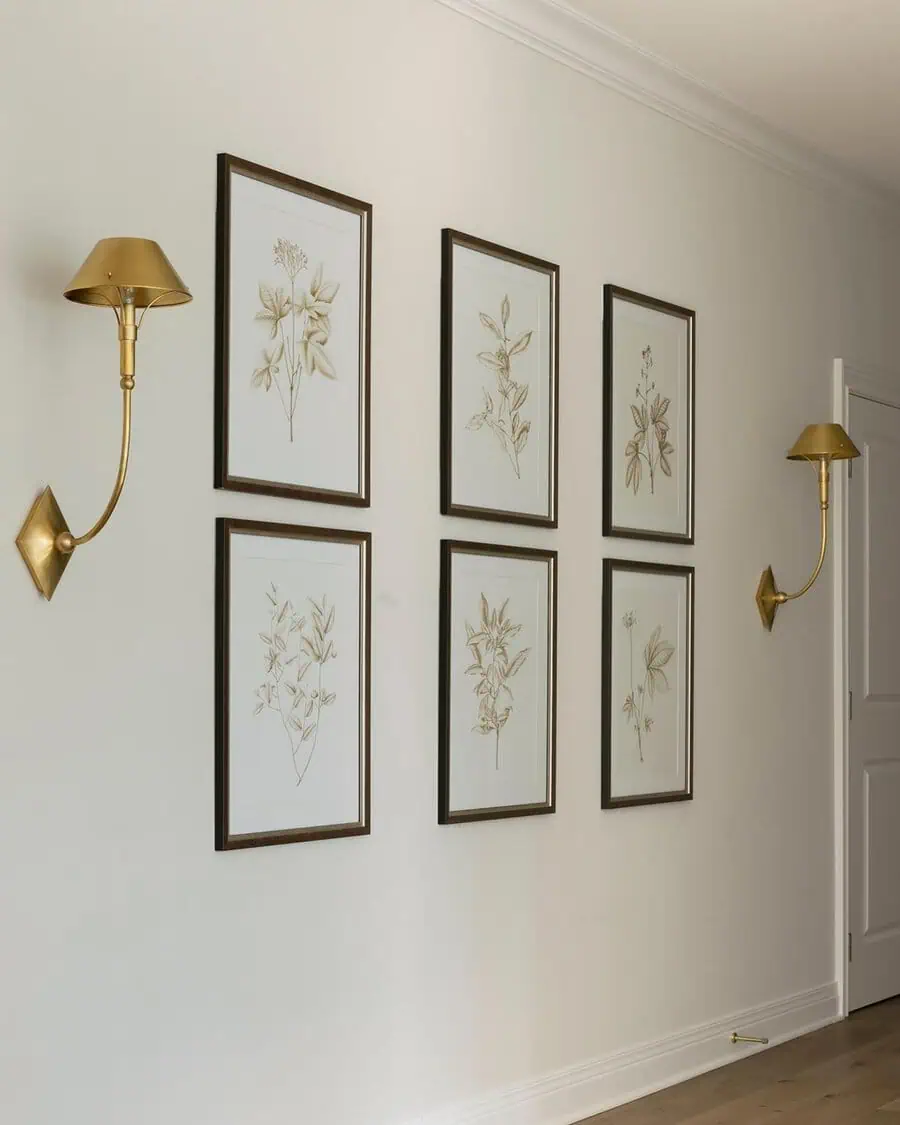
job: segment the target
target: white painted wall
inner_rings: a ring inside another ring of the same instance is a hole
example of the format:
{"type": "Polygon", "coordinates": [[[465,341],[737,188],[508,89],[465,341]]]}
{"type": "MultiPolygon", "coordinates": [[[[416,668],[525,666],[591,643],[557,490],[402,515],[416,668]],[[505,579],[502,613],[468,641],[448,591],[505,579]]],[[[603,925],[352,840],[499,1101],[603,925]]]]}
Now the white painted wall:
{"type": "Polygon", "coordinates": [[[767,561],[788,584],[804,576],[816,548],[813,477],[780,457],[803,424],[829,415],[831,357],[846,353],[888,367],[895,327],[897,236],[884,219],[827,199],[428,0],[243,0],[116,5],[104,0],[31,0],[3,40],[4,165],[0,259],[0,528],[0,903],[0,1106],[15,1125],[283,1125],[406,1125],[443,1108],[825,985],[834,977],[829,583],[783,612],[771,637],[760,628],[752,593],[767,561]],[[362,513],[212,491],[214,154],[223,149],[370,200],[374,204],[373,509],[362,513]],[[213,519],[220,514],[371,528],[375,538],[373,836],[219,855],[213,852],[213,519]],[[561,263],[561,523],[557,534],[440,519],[438,512],[439,231],[447,224],[561,263]],[[436,825],[437,547],[442,534],[555,546],[560,550],[559,812],[553,817],[440,828],[436,825]],[[697,308],[697,546],[693,551],[604,541],[600,537],[600,306],[605,279],[697,308]],[[696,563],[696,801],[684,806],[599,812],[599,563],[606,553],[696,563]],[[195,294],[188,308],[150,312],[139,347],[133,464],[122,507],[99,540],[76,555],[51,606],[39,601],[11,541],[38,487],[50,480],[76,531],[97,516],[114,474],[119,402],[112,317],[63,302],[59,292],[98,237],[118,233],[157,237],[195,294]]]}

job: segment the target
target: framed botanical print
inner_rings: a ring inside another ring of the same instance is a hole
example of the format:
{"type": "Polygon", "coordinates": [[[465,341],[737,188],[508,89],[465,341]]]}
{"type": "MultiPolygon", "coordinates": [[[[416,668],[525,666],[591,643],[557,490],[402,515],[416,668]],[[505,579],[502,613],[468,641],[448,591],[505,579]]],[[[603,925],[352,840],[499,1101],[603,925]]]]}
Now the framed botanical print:
{"type": "Polygon", "coordinates": [[[604,468],[603,497],[603,535],[691,544],[694,540],[694,400],[695,312],[609,284],[604,286],[603,355],[604,403],[603,446],[604,468]]]}
{"type": "Polygon", "coordinates": [[[216,660],[216,850],[222,850],[366,834],[370,831],[370,615],[371,555],[369,534],[235,519],[217,519],[216,660]]]}
{"type": "Polygon", "coordinates": [[[693,799],[693,567],[606,559],[603,564],[602,654],[602,807],[606,809],[693,799]]]}
{"type": "Polygon", "coordinates": [[[215,487],[357,506],[369,505],[371,205],[227,154],[218,155],[216,271],[216,306],[215,487]]]}
{"type": "Polygon", "coordinates": [[[443,514],[551,527],[557,527],[559,266],[452,230],[444,229],[442,252],[442,416],[441,493],[443,514]]]}
{"type": "Polygon", "coordinates": [[[556,703],[556,552],[469,542],[443,540],[441,558],[439,738],[439,823],[444,824],[554,812],[555,807],[556,703]]]}

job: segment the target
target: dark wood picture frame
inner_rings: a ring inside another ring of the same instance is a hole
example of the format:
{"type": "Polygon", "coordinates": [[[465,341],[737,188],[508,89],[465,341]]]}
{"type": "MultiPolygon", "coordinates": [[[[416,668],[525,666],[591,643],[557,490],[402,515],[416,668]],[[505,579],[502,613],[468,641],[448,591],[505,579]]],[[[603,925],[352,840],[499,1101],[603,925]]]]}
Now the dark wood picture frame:
{"type": "Polygon", "coordinates": [[[217,160],[215,343],[215,397],[214,488],[278,496],[303,500],[360,507],[370,507],[371,449],[371,284],[372,260],[372,206],[368,203],[226,153],[219,153],[217,160]],[[230,285],[231,235],[231,183],[235,173],[279,189],[302,195],[328,205],[359,215],[361,232],[359,416],[359,488],[356,493],[232,475],[229,468],[229,408],[230,285]]]}
{"type": "Polygon", "coordinates": [[[215,849],[219,851],[370,834],[371,827],[371,533],[220,517],[216,521],[215,707],[215,849]],[[234,533],[280,539],[293,538],[359,545],[361,553],[360,591],[360,672],[359,685],[360,725],[360,820],[354,823],[252,833],[232,834],[229,825],[230,700],[229,695],[230,659],[231,538],[234,533]]]}
{"type": "Polygon", "coordinates": [[[438,820],[440,825],[554,813],[556,805],[557,681],[557,551],[458,540],[442,540],[440,566],[439,691],[438,820]],[[547,662],[549,682],[547,686],[547,735],[548,739],[547,792],[546,800],[536,803],[451,811],[450,805],[451,731],[452,583],[452,559],[456,554],[471,554],[497,558],[510,557],[548,564],[548,607],[547,662]]]}
{"type": "Polygon", "coordinates": [[[608,283],[603,287],[603,323],[602,346],[603,384],[603,483],[602,532],[604,536],[689,545],[693,545],[695,532],[695,383],[696,315],[693,310],[608,283]],[[685,320],[688,326],[687,426],[690,449],[687,463],[688,531],[682,534],[620,526],[613,523],[613,484],[612,457],[622,455],[622,450],[613,448],[613,414],[615,403],[614,337],[614,317],[613,306],[616,299],[685,320]]]}
{"type": "Polygon", "coordinates": [[[441,330],[441,511],[443,515],[550,528],[558,527],[559,398],[559,265],[446,227],[442,232],[441,330]],[[548,460],[548,500],[550,509],[546,515],[509,511],[454,502],[452,494],[453,472],[453,346],[453,251],[455,246],[461,246],[524,268],[547,274],[550,282],[550,377],[552,385],[548,399],[550,411],[550,446],[548,460]]]}
{"type": "Polygon", "coordinates": [[[601,640],[602,662],[601,710],[602,717],[601,782],[601,808],[612,809],[692,800],[694,759],[693,734],[694,699],[694,570],[692,566],[633,561],[616,558],[607,558],[603,560],[602,579],[602,627],[601,640]],[[683,577],[687,585],[686,613],[689,650],[686,665],[686,691],[687,695],[685,743],[685,786],[683,790],[616,797],[611,794],[612,760],[612,718],[613,604],[612,593],[613,577],[616,571],[635,572],[683,577]]]}

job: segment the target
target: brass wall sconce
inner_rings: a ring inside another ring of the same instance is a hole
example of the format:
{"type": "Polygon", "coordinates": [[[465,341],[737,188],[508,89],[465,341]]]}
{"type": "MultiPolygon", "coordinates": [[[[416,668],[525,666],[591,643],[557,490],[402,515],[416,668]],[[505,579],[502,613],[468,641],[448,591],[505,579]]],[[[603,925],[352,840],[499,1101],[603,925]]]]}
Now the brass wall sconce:
{"type": "Polygon", "coordinates": [[[91,540],[105,527],[117,504],[124,485],[128,464],[131,430],[131,395],[134,385],[136,339],[145,314],[150,307],[182,304],[192,300],[190,293],[156,242],[138,238],[108,238],[98,242],[63,294],[68,300],[84,304],[112,307],[117,319],[120,356],[120,386],[123,393],[123,416],[121,450],[117,475],[111,497],[101,516],[89,531],[78,537],[73,536],[49,485],[36,499],[15,541],[39,592],[50,600],[75,549],[91,540]],[[134,314],[137,309],[143,310],[138,320],[134,314]]]}
{"type": "Polygon", "coordinates": [[[812,575],[802,588],[794,593],[786,593],[777,589],[771,566],[762,573],[756,595],[756,600],[764,627],[771,632],[778,607],[786,602],[803,596],[815,582],[822,568],[827,550],[830,467],[831,461],[850,459],[860,456],[859,451],[841,425],[833,423],[808,425],[787,455],[788,460],[802,460],[817,464],[821,526],[819,558],[812,575]]]}

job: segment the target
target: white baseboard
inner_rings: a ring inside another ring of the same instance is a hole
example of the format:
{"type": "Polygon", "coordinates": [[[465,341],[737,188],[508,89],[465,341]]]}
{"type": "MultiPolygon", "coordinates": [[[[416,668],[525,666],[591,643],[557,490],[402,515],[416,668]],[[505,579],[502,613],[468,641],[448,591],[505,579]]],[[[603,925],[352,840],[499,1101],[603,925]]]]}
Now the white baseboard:
{"type": "Polygon", "coordinates": [[[562,1070],[530,1083],[500,1091],[477,1102],[461,1105],[419,1118],[414,1125],[542,1125],[568,1125],[718,1067],[766,1048],[731,1045],[731,1032],[768,1037],[773,1046],[833,1023],[840,1018],[837,984],[831,984],[719,1020],[584,1064],[562,1070]]]}

